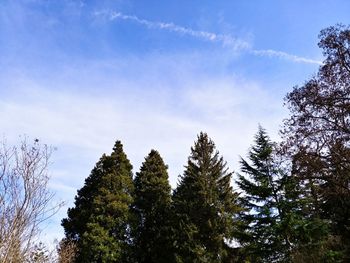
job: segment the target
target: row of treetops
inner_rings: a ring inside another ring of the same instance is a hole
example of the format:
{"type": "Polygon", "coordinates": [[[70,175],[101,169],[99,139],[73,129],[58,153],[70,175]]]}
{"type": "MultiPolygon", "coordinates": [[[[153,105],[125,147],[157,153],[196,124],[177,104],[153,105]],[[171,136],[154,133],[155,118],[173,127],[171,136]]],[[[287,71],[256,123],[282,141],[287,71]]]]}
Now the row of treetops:
{"type": "Polygon", "coordinates": [[[248,152],[248,159],[240,159],[241,171],[235,175],[237,188],[235,192],[232,187],[232,174],[228,169],[225,162],[206,133],[199,133],[176,189],[172,192],[168,180],[167,167],[157,151],[152,150],[146,158],[139,171],[133,176],[131,164],[123,150],[121,142],[117,141],[110,155],[103,155],[85,181],[85,185],[77,193],[74,206],[68,210],[68,217],[62,220],[66,238],[61,242],[62,250],[71,243],[77,247],[73,262],[350,262],[350,31],[348,27],[338,25],[321,30],[319,46],[323,49],[325,59],[317,74],[300,87],[295,87],[286,97],[286,103],[290,111],[290,116],[283,124],[281,144],[272,142],[264,129],[260,127],[248,152]]]}

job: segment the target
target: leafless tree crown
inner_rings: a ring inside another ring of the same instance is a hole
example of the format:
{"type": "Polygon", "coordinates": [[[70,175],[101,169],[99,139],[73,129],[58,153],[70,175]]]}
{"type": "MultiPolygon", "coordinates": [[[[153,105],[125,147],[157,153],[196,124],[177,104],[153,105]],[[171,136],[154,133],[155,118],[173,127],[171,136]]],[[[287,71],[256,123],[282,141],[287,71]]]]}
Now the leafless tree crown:
{"type": "Polygon", "coordinates": [[[48,187],[49,178],[48,171],[49,160],[52,152],[52,148],[46,145],[41,145],[37,139],[32,143],[28,143],[28,139],[24,138],[18,146],[8,146],[5,139],[0,142],[0,263],[21,262],[25,262],[35,247],[35,239],[40,231],[40,225],[57,211],[62,204],[52,204],[53,198],[53,194],[48,187]]]}

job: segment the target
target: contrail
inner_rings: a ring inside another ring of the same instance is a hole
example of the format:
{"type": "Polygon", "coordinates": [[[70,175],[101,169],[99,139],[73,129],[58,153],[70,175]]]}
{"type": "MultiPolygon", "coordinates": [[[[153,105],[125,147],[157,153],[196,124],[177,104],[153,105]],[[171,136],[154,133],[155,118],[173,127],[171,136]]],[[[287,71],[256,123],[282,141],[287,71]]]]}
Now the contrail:
{"type": "Polygon", "coordinates": [[[136,16],[132,15],[126,15],[119,12],[113,12],[109,16],[110,20],[117,20],[117,19],[134,21],[149,28],[153,28],[158,29],[165,30],[176,33],[189,36],[207,41],[213,42],[217,42],[221,43],[225,46],[228,46],[236,50],[246,49],[249,48],[249,43],[245,41],[238,39],[228,35],[212,33],[213,32],[199,31],[177,25],[173,23],[157,22],[141,19],[136,16]]]}
{"type": "Polygon", "coordinates": [[[250,52],[255,55],[262,56],[272,57],[276,57],[280,58],[294,62],[303,63],[315,64],[322,65],[322,62],[318,60],[311,59],[290,54],[282,51],[278,51],[269,49],[267,50],[251,50],[250,52]]]}
{"type": "Polygon", "coordinates": [[[103,16],[107,17],[110,21],[119,20],[123,20],[132,21],[145,26],[150,29],[158,29],[176,33],[178,34],[185,35],[211,42],[221,43],[225,47],[229,47],[235,51],[245,51],[258,56],[271,57],[275,57],[286,60],[299,63],[304,63],[322,65],[321,61],[316,60],[298,56],[281,51],[268,49],[266,50],[252,49],[251,44],[246,41],[232,36],[227,34],[219,34],[211,32],[196,30],[171,23],[152,21],[140,18],[134,15],[127,15],[120,12],[114,12],[103,11],[101,12],[95,12],[94,15],[97,16],[103,16]]]}

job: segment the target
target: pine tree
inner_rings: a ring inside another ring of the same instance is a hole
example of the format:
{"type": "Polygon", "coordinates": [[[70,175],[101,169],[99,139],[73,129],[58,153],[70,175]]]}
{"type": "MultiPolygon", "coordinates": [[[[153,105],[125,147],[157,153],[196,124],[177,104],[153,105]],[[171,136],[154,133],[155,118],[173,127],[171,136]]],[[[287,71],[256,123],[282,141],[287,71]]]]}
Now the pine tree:
{"type": "Polygon", "coordinates": [[[65,230],[66,237],[68,241],[75,241],[78,249],[76,262],[124,262],[128,261],[128,247],[130,242],[130,207],[133,201],[133,195],[132,166],[123,150],[122,142],[117,141],[110,156],[103,155],[96,165],[89,176],[85,181],[85,185],[79,190],[75,200],[75,207],[68,209],[68,218],[62,220],[62,225],[65,230]]]}
{"type": "Polygon", "coordinates": [[[290,229],[291,220],[298,209],[296,185],[278,163],[274,151],[274,145],[270,140],[264,129],[260,127],[255,138],[255,144],[248,153],[250,163],[241,157],[241,169],[244,175],[238,174],[237,184],[242,191],[242,195],[239,199],[241,204],[244,209],[240,214],[241,232],[238,238],[243,246],[244,253],[253,262],[283,262],[288,256],[291,246],[292,233],[287,229],[290,229]]]}
{"type": "Polygon", "coordinates": [[[152,150],[146,158],[141,167],[140,172],[136,174],[135,182],[135,210],[138,218],[138,222],[135,235],[136,254],[138,263],[148,262],[149,263],[169,263],[173,262],[173,256],[171,245],[171,239],[172,235],[170,226],[170,222],[171,188],[168,179],[167,167],[160,155],[157,151],[152,150]]]}
{"type": "Polygon", "coordinates": [[[191,152],[186,169],[174,194],[173,199],[177,223],[176,246],[176,254],[178,262],[224,262],[228,256],[228,251],[231,251],[228,244],[232,240],[235,225],[234,218],[238,210],[236,203],[237,196],[233,191],[230,185],[231,175],[226,167],[226,163],[216,150],[214,142],[210,139],[206,133],[200,133],[194,147],[191,148],[191,152]]]}

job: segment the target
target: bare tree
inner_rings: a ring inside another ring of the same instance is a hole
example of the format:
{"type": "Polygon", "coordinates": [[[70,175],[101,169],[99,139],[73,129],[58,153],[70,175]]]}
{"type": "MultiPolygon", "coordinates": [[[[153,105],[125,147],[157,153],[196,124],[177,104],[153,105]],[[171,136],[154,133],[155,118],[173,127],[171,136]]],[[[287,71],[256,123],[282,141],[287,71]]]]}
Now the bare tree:
{"type": "Polygon", "coordinates": [[[61,203],[53,205],[52,203],[54,195],[48,188],[49,177],[48,172],[48,167],[52,149],[50,146],[40,144],[37,139],[32,143],[28,143],[25,137],[18,146],[8,146],[5,139],[0,144],[0,263],[23,262],[29,258],[35,246],[35,239],[38,235],[40,231],[40,225],[59,210],[61,203]]]}
{"type": "MultiPolygon", "coordinates": [[[[321,30],[319,46],[323,49],[325,59],[317,74],[300,87],[296,87],[286,97],[286,103],[292,115],[284,123],[283,135],[285,139],[284,148],[291,158],[293,162],[292,172],[299,181],[299,186],[303,188],[303,192],[312,201],[309,206],[310,217],[321,218],[328,225],[329,233],[333,238],[326,241],[334,244],[330,252],[345,257],[338,262],[350,262],[350,26],[337,25],[321,30]],[[340,243],[344,247],[334,248],[340,243]]],[[[305,250],[309,255],[309,250],[305,250]]]]}
{"type": "Polygon", "coordinates": [[[77,252],[77,246],[75,241],[70,241],[64,238],[65,239],[61,240],[57,247],[57,258],[56,262],[59,263],[71,263],[75,260],[77,252]]]}

